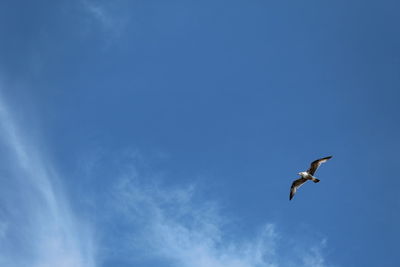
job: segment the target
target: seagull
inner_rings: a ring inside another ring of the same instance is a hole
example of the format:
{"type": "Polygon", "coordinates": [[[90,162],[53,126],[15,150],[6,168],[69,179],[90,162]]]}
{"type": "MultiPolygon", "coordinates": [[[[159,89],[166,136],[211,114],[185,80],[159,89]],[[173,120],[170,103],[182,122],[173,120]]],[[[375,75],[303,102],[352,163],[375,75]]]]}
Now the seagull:
{"type": "Polygon", "coordinates": [[[333,156],[329,156],[316,160],[312,162],[310,167],[307,171],[298,173],[301,177],[293,182],[291,186],[290,195],[290,200],[293,198],[298,188],[302,185],[308,180],[312,180],[315,183],[319,183],[317,182],[321,181],[313,176],[316,171],[321,164],[329,160],[333,156]]]}

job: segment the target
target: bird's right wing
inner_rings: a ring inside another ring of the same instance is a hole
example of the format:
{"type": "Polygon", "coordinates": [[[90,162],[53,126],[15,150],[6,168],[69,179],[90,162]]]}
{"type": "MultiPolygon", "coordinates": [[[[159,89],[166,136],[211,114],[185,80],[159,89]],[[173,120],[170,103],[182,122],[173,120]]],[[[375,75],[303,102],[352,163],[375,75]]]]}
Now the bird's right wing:
{"type": "Polygon", "coordinates": [[[295,194],[297,190],[297,188],[298,188],[302,185],[308,180],[302,177],[298,179],[293,182],[291,186],[290,195],[290,200],[292,199],[295,194]]]}
{"type": "Polygon", "coordinates": [[[331,158],[333,157],[331,156],[327,156],[329,157],[323,157],[325,158],[318,159],[312,162],[310,167],[307,171],[309,174],[314,175],[315,172],[321,164],[327,161],[331,158]]]}

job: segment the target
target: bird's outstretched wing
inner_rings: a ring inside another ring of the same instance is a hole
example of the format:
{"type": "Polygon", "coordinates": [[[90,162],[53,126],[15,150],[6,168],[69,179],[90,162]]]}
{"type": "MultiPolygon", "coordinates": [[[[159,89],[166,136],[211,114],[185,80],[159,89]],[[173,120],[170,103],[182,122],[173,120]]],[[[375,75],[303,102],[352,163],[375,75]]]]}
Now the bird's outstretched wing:
{"type": "Polygon", "coordinates": [[[292,199],[296,192],[299,187],[304,184],[307,180],[307,179],[302,177],[298,179],[293,182],[291,186],[290,195],[290,200],[292,199]]]}
{"type": "Polygon", "coordinates": [[[307,171],[310,175],[314,175],[314,174],[320,165],[325,162],[331,158],[333,157],[331,156],[327,156],[329,157],[323,157],[325,158],[318,159],[312,162],[310,167],[307,171]]]}

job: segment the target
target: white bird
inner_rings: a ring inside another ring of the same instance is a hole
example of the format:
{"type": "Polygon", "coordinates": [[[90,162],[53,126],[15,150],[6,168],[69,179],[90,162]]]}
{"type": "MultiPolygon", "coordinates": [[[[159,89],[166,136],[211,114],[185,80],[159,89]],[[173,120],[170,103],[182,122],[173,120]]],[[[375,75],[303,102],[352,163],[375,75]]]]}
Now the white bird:
{"type": "Polygon", "coordinates": [[[313,176],[316,171],[321,164],[329,160],[333,156],[329,156],[319,159],[318,159],[312,162],[310,168],[305,172],[300,172],[298,173],[301,177],[293,182],[291,186],[290,195],[290,200],[292,199],[296,192],[299,187],[304,184],[307,180],[311,180],[315,183],[319,183],[317,182],[321,181],[313,176]]]}

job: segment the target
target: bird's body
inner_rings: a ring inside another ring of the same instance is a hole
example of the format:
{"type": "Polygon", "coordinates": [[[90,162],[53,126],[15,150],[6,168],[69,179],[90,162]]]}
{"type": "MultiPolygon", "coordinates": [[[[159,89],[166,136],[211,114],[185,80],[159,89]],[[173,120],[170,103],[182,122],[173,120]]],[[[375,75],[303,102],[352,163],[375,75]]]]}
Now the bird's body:
{"type": "Polygon", "coordinates": [[[293,182],[291,187],[290,194],[290,200],[292,199],[296,192],[299,187],[309,180],[313,181],[315,183],[319,183],[317,182],[321,181],[313,176],[316,171],[321,164],[332,158],[332,156],[328,156],[320,159],[318,159],[312,162],[310,168],[306,171],[300,172],[298,173],[301,177],[293,182]]]}
{"type": "Polygon", "coordinates": [[[299,175],[303,178],[308,179],[306,180],[311,180],[317,183],[317,182],[321,181],[310,174],[311,173],[305,172],[300,172],[299,175]]]}

